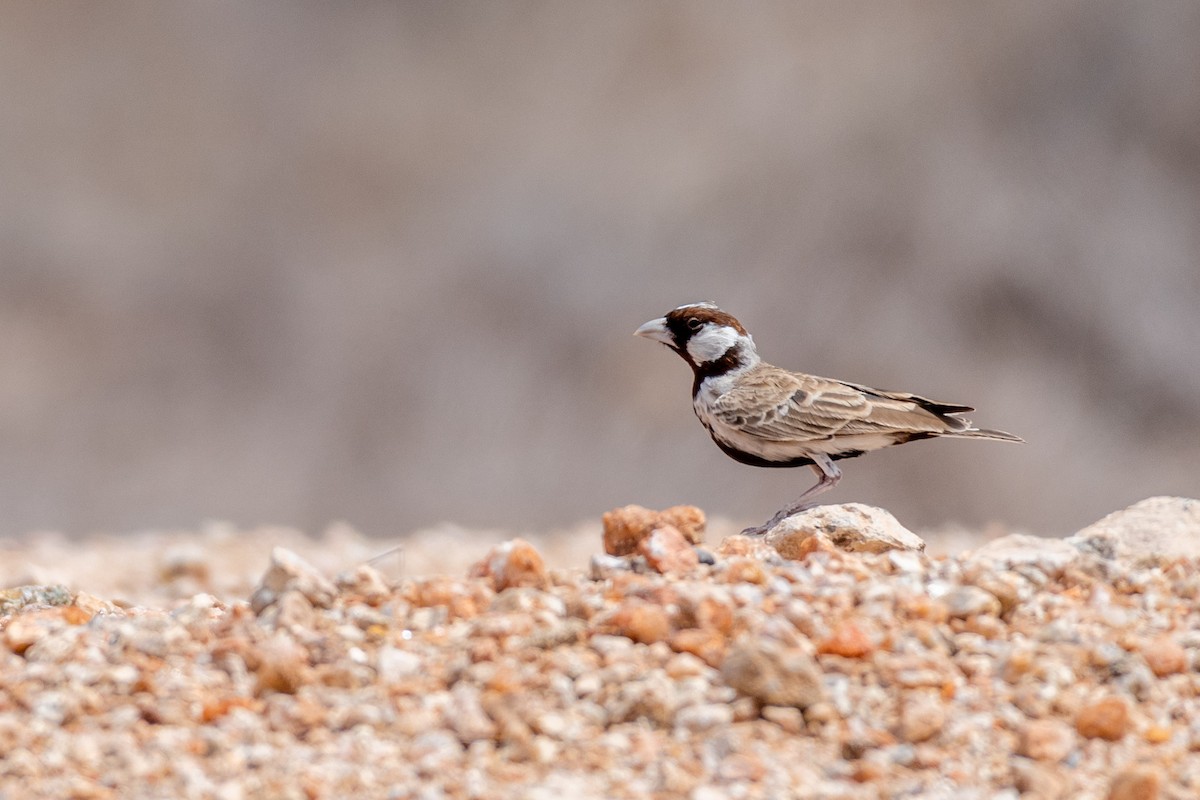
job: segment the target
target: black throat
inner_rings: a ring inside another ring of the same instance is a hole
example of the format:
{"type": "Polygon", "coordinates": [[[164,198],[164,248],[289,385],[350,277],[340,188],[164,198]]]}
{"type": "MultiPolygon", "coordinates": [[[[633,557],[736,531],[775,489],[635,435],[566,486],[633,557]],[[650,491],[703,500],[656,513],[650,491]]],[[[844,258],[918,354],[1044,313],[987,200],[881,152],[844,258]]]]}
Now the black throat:
{"type": "Polygon", "coordinates": [[[743,345],[739,343],[727,351],[721,358],[699,364],[692,363],[689,357],[688,361],[694,370],[693,397],[697,395],[704,380],[711,377],[717,377],[744,366],[744,352],[743,345]]]}

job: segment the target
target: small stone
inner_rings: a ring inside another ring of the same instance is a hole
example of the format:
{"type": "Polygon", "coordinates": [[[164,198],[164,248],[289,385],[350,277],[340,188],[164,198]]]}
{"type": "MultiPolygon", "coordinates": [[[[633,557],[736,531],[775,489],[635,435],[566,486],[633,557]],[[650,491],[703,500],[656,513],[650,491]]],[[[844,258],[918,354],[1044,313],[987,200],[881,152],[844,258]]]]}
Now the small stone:
{"type": "Polygon", "coordinates": [[[784,538],[778,537],[770,542],[776,548],[779,555],[786,559],[794,561],[804,561],[814,554],[819,553],[840,555],[842,552],[826,534],[817,532],[805,535],[784,538]]]}
{"type": "Polygon", "coordinates": [[[849,658],[861,658],[874,651],[875,645],[870,638],[858,625],[851,621],[845,621],[835,626],[831,636],[818,646],[818,653],[836,655],[849,658]]]}
{"type": "Polygon", "coordinates": [[[715,575],[720,582],[732,584],[741,583],[749,583],[759,585],[765,585],[767,581],[767,574],[762,565],[758,560],[745,557],[732,557],[722,562],[717,568],[715,575]]]}
{"type": "Polygon", "coordinates": [[[698,658],[711,667],[718,667],[724,661],[727,645],[727,638],[717,630],[690,628],[677,631],[671,636],[668,643],[672,650],[678,653],[688,653],[698,658]]]}
{"type": "Polygon", "coordinates": [[[86,614],[89,620],[97,614],[124,614],[122,610],[113,603],[85,592],[77,592],[72,604],[86,614]]]}
{"type": "Polygon", "coordinates": [[[608,555],[629,555],[635,552],[640,541],[651,533],[658,521],[658,513],[638,505],[628,505],[608,512],[602,516],[604,549],[608,555]]]}
{"type": "Polygon", "coordinates": [[[670,621],[665,611],[659,606],[638,600],[627,600],[619,606],[604,620],[598,624],[599,632],[619,635],[643,644],[649,644],[667,639],[671,631],[670,621]]]}
{"type": "Polygon", "coordinates": [[[1159,678],[1184,672],[1187,667],[1187,651],[1177,643],[1173,637],[1164,635],[1146,642],[1141,646],[1140,651],[1151,671],[1159,678]]]}
{"type": "Polygon", "coordinates": [[[1110,786],[1107,796],[1107,800],[1156,800],[1160,797],[1162,780],[1161,774],[1156,768],[1146,765],[1139,765],[1126,768],[1115,776],[1110,786]]]}
{"type": "Polygon", "coordinates": [[[760,537],[744,536],[739,534],[729,536],[723,539],[715,550],[715,555],[721,559],[739,556],[743,556],[759,560],[778,560],[779,555],[775,549],[769,545],[760,537]]]}
{"type": "Polygon", "coordinates": [[[970,583],[977,587],[986,591],[994,596],[1000,603],[1000,614],[1007,614],[1016,608],[1021,598],[1019,589],[1015,582],[1018,578],[1012,574],[1003,575],[990,572],[983,572],[972,577],[970,583]]]}
{"type": "Polygon", "coordinates": [[[180,544],[172,547],[163,554],[159,564],[159,578],[167,582],[187,577],[202,586],[208,586],[210,578],[210,568],[207,551],[197,544],[180,544]]]}
{"type": "Polygon", "coordinates": [[[273,605],[264,611],[261,616],[264,624],[272,624],[277,627],[281,627],[299,630],[311,630],[315,624],[316,616],[314,607],[304,594],[295,590],[289,590],[282,593],[273,605]]]}
{"type": "Polygon", "coordinates": [[[721,668],[721,674],[727,684],[738,691],[767,705],[791,706],[802,709],[824,698],[821,668],[808,654],[799,648],[788,647],[775,640],[752,635],[742,635],[731,646],[721,668]]]}
{"type": "Polygon", "coordinates": [[[660,513],[659,525],[675,527],[685,538],[692,545],[703,544],[707,521],[705,513],[699,507],[687,505],[678,505],[667,508],[660,513]]]}
{"type": "Polygon", "coordinates": [[[999,615],[1001,608],[1001,603],[993,594],[976,586],[961,586],[952,590],[942,599],[948,610],[950,617],[963,619],[974,616],[983,615],[999,615]]]}
{"type": "Polygon", "coordinates": [[[899,724],[897,734],[902,741],[917,743],[929,740],[940,732],[945,723],[945,709],[944,704],[937,695],[929,692],[920,692],[909,696],[901,704],[899,724]]]}
{"type": "Polygon", "coordinates": [[[64,607],[33,609],[16,614],[8,621],[3,633],[5,645],[14,653],[23,654],[33,645],[43,638],[59,630],[68,624],[72,624],[64,615],[64,607]]]}
{"type": "Polygon", "coordinates": [[[803,716],[806,721],[822,724],[833,722],[840,719],[840,715],[835,704],[827,701],[815,703],[804,710],[803,716]]]}
{"type": "Polygon", "coordinates": [[[1062,767],[1056,764],[1034,761],[1019,757],[1012,759],[1013,786],[1021,792],[1021,797],[1042,800],[1067,800],[1070,796],[1070,782],[1062,767]]]}
{"type": "Polygon", "coordinates": [[[604,513],[602,520],[605,552],[610,555],[630,555],[636,551],[640,542],[651,534],[656,528],[670,526],[676,528],[690,544],[701,544],[707,521],[702,510],[693,506],[675,506],[659,512],[636,505],[629,505],[604,513]]]}
{"type": "Polygon", "coordinates": [[[422,658],[415,653],[389,645],[381,648],[376,657],[376,671],[380,681],[386,684],[399,682],[419,675],[423,668],[422,658]]]}
{"type": "Polygon", "coordinates": [[[1152,725],[1147,728],[1143,734],[1143,738],[1149,743],[1154,744],[1161,744],[1169,741],[1172,737],[1172,729],[1164,725],[1152,725]]]}
{"type": "Polygon", "coordinates": [[[589,577],[594,581],[607,580],[624,573],[628,573],[633,569],[629,558],[597,553],[591,556],[589,564],[589,577]]]}
{"type": "Polygon", "coordinates": [[[451,706],[448,710],[447,717],[451,728],[465,746],[477,741],[494,739],[497,732],[497,726],[486,713],[481,703],[479,689],[474,686],[461,682],[453,686],[451,706]]]}
{"type": "Polygon", "coordinates": [[[1130,711],[1127,703],[1122,698],[1110,696],[1085,706],[1078,713],[1075,721],[1077,733],[1088,738],[1097,738],[1113,741],[1121,739],[1128,731],[1131,725],[1130,711]]]}
{"type": "Polygon", "coordinates": [[[247,665],[254,671],[257,677],[257,693],[262,694],[274,692],[289,694],[294,694],[301,686],[310,681],[307,651],[290,637],[283,635],[277,635],[248,652],[246,658],[247,665]]]}
{"type": "Polygon", "coordinates": [[[677,528],[668,525],[657,528],[639,543],[637,552],[643,556],[651,568],[662,574],[685,574],[699,565],[699,558],[694,548],[677,528]]]}
{"type": "Polygon", "coordinates": [[[716,780],[723,783],[745,783],[762,781],[766,768],[761,758],[751,753],[735,753],[730,754],[723,759],[716,770],[716,780]]]}
{"type": "Polygon", "coordinates": [[[675,717],[675,727],[694,732],[704,731],[715,728],[723,728],[732,723],[734,718],[733,709],[727,704],[707,704],[687,707],[679,711],[675,717]]]}
{"type": "Polygon", "coordinates": [[[805,713],[821,706],[826,706],[830,704],[823,702],[812,704],[804,713],[798,708],[790,706],[765,705],[761,710],[761,716],[768,721],[778,725],[786,734],[795,735],[802,733],[805,729],[805,713]]]}
{"type": "Polygon", "coordinates": [[[471,577],[490,578],[494,589],[498,592],[515,587],[529,587],[544,588],[548,581],[544,562],[539,552],[528,542],[519,538],[496,545],[485,557],[471,568],[471,577]]]}
{"type": "Polygon", "coordinates": [[[57,606],[66,605],[72,602],[72,596],[70,590],[61,585],[27,585],[0,590],[0,615],[12,614],[24,608],[32,606],[57,606]]]}
{"type": "Polygon", "coordinates": [[[1067,723],[1057,719],[1039,719],[1030,721],[1020,730],[1019,753],[1035,760],[1047,762],[1059,762],[1066,758],[1075,747],[1075,730],[1067,723]]]}
{"type": "Polygon", "coordinates": [[[339,574],[335,580],[336,587],[344,594],[360,597],[368,604],[374,606],[380,605],[390,597],[391,591],[385,578],[381,572],[368,564],[360,564],[353,569],[339,574]]]}
{"type": "Polygon", "coordinates": [[[258,614],[275,602],[284,591],[293,590],[301,592],[314,607],[321,608],[331,607],[337,594],[337,588],[314,567],[291,550],[278,546],[272,549],[270,565],[260,580],[259,584],[251,598],[251,608],[258,614]]]}

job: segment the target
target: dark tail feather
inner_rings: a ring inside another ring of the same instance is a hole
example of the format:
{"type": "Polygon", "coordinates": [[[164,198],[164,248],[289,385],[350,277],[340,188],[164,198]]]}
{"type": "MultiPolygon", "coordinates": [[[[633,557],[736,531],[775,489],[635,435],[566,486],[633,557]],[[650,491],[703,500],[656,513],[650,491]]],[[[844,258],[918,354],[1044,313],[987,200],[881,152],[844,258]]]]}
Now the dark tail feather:
{"type": "Polygon", "coordinates": [[[1015,435],[1002,431],[991,429],[968,428],[964,430],[947,432],[945,435],[966,438],[979,438],[1003,441],[1019,442],[1024,442],[1024,439],[1015,435]]]}

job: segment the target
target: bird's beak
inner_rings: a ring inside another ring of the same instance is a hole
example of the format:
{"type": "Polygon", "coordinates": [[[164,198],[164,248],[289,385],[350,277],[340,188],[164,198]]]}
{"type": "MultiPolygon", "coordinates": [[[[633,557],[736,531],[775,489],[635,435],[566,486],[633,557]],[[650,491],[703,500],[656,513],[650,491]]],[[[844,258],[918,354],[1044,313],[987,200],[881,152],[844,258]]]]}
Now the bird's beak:
{"type": "Polygon", "coordinates": [[[674,344],[673,336],[667,326],[666,317],[661,317],[649,321],[638,328],[633,334],[639,336],[658,341],[669,346],[674,344]]]}

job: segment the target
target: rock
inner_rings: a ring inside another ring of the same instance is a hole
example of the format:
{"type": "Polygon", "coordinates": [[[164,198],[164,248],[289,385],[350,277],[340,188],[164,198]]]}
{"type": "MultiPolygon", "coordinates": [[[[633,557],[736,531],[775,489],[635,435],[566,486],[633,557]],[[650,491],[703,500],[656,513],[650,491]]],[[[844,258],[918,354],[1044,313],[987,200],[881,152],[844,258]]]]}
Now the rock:
{"type": "Polygon", "coordinates": [[[275,603],[281,594],[289,590],[299,591],[316,608],[330,608],[338,594],[335,585],[314,567],[291,550],[278,546],[272,549],[270,565],[250,599],[251,608],[258,613],[275,603]]]}
{"type": "Polygon", "coordinates": [[[591,556],[589,563],[589,575],[592,581],[600,581],[610,579],[623,573],[629,573],[632,569],[631,560],[627,558],[597,553],[591,556]]]}
{"type": "Polygon", "coordinates": [[[1013,786],[1022,793],[1020,797],[1032,800],[1071,800],[1072,796],[1070,782],[1062,767],[1056,764],[1035,761],[1018,757],[1012,760],[1013,786]]]}
{"type": "Polygon", "coordinates": [[[1187,668],[1187,652],[1174,638],[1168,635],[1163,635],[1143,643],[1139,650],[1147,664],[1156,677],[1162,678],[1169,675],[1183,673],[1187,668]]]}
{"type": "Polygon", "coordinates": [[[779,561],[779,553],[764,541],[762,537],[751,537],[738,534],[725,537],[715,550],[715,555],[720,559],[742,556],[767,561],[779,561]]]}
{"type": "Polygon", "coordinates": [[[792,561],[804,561],[814,554],[821,553],[832,555],[841,555],[842,551],[834,543],[832,539],[823,533],[817,532],[792,537],[769,540],[779,556],[792,561]]]}
{"type": "Polygon", "coordinates": [[[533,545],[522,539],[516,538],[495,546],[485,557],[471,568],[471,577],[489,578],[496,592],[515,587],[527,587],[544,588],[547,584],[548,580],[543,558],[533,545]]]}
{"type": "Polygon", "coordinates": [[[742,635],[731,646],[721,667],[721,675],[729,686],[765,705],[791,706],[802,709],[825,698],[821,670],[813,658],[800,648],[786,646],[775,640],[753,635],[742,635]]]}
{"type": "Polygon", "coordinates": [[[1089,738],[1098,738],[1110,741],[1120,740],[1131,728],[1131,719],[1129,707],[1126,701],[1118,697],[1109,696],[1081,708],[1076,717],[1076,729],[1080,735],[1089,738]]]}
{"type": "Polygon", "coordinates": [[[605,617],[597,621],[596,630],[601,633],[619,635],[640,643],[649,644],[667,639],[671,632],[670,620],[662,607],[640,600],[632,599],[624,602],[605,617]]]}
{"type": "Polygon", "coordinates": [[[852,658],[861,658],[874,651],[875,645],[869,636],[856,624],[852,621],[845,621],[835,626],[831,636],[818,646],[818,652],[822,654],[829,654],[852,658]]]}
{"type": "Polygon", "coordinates": [[[733,557],[721,562],[716,569],[715,576],[721,583],[749,583],[763,586],[767,581],[767,574],[761,563],[757,560],[746,557],[733,557]]]}
{"type": "Polygon", "coordinates": [[[1018,750],[1020,754],[1038,761],[1051,762],[1059,762],[1066,758],[1075,746],[1075,730],[1067,723],[1057,719],[1038,719],[1029,721],[1020,731],[1019,746],[1018,750]]]}
{"type": "Polygon", "coordinates": [[[361,564],[353,569],[339,574],[335,580],[336,587],[344,594],[356,596],[362,599],[370,605],[377,606],[384,602],[391,594],[387,581],[381,572],[368,564],[361,564]]]}
{"type": "Polygon", "coordinates": [[[945,723],[945,705],[935,693],[925,691],[911,694],[902,701],[897,736],[903,741],[915,744],[929,740],[940,732],[945,723]]]}
{"type": "Polygon", "coordinates": [[[766,533],[765,540],[785,558],[803,557],[802,542],[815,534],[823,534],[838,548],[844,551],[878,553],[890,550],[903,550],[924,551],[925,542],[903,526],[886,510],[857,503],[818,506],[787,518],[766,533]]]}
{"type": "Polygon", "coordinates": [[[629,555],[635,553],[641,540],[649,535],[658,523],[659,517],[658,513],[638,505],[628,505],[605,513],[602,518],[604,550],[608,555],[629,555]]]}
{"type": "Polygon", "coordinates": [[[397,683],[420,675],[424,664],[418,654],[389,645],[380,649],[376,658],[376,671],[379,678],[385,684],[397,683]]]}
{"type": "Polygon", "coordinates": [[[950,617],[963,619],[981,615],[999,615],[1001,610],[1001,604],[998,598],[989,592],[976,586],[959,586],[948,593],[942,599],[946,606],[950,617]]]}
{"type": "Polygon", "coordinates": [[[1187,558],[1200,558],[1200,500],[1175,497],[1152,497],[1109,515],[1065,540],[1080,551],[1094,553],[1106,559],[1126,560],[1136,563],[1157,563],[1160,559],[1187,558]]]}
{"type": "Polygon", "coordinates": [[[278,634],[272,638],[251,649],[246,656],[246,663],[257,676],[256,690],[258,694],[278,693],[293,694],[303,685],[310,680],[307,651],[287,635],[278,634]]]}
{"type": "Polygon", "coordinates": [[[0,616],[14,613],[24,608],[32,606],[60,606],[70,604],[72,600],[71,592],[67,587],[59,585],[28,585],[0,590],[0,616]]]}
{"type": "Polygon", "coordinates": [[[456,684],[451,692],[452,702],[447,717],[450,727],[465,746],[473,742],[495,738],[497,731],[497,726],[486,713],[480,699],[480,693],[477,688],[464,683],[456,684]]]}
{"type": "Polygon", "coordinates": [[[727,647],[727,639],[720,631],[694,628],[690,628],[674,632],[668,642],[672,650],[678,653],[687,653],[697,657],[711,667],[718,667],[724,660],[727,647]]]}
{"type": "Polygon", "coordinates": [[[1000,614],[1008,614],[1018,606],[1022,599],[1022,583],[1029,585],[1020,576],[1013,573],[996,573],[989,570],[984,570],[971,575],[969,580],[970,584],[986,591],[992,595],[1000,602],[1000,614]]]}
{"type": "Polygon", "coordinates": [[[198,544],[179,544],[170,548],[163,554],[159,564],[159,576],[161,580],[169,582],[183,578],[189,578],[201,586],[208,586],[210,579],[210,566],[206,550],[198,544]]]}
{"type": "Polygon", "coordinates": [[[732,707],[727,704],[705,704],[681,709],[675,716],[675,727],[681,729],[693,732],[698,732],[713,729],[721,729],[732,723],[734,716],[732,707]]]}
{"type": "MultiPolygon", "coordinates": [[[[794,706],[781,706],[767,705],[762,708],[761,714],[764,719],[777,725],[786,733],[793,736],[802,733],[805,729],[805,719],[804,712],[794,706]]],[[[828,705],[827,703],[816,703],[809,706],[809,710],[828,705]]]]}
{"type": "Polygon", "coordinates": [[[689,543],[695,545],[703,543],[707,522],[706,514],[698,507],[687,505],[678,505],[667,508],[660,513],[659,525],[674,527],[682,533],[689,543]]]}
{"type": "Polygon", "coordinates": [[[121,609],[111,602],[85,592],[77,592],[72,603],[89,619],[98,614],[120,614],[124,613],[121,609]]]}
{"type": "Polygon", "coordinates": [[[702,510],[693,506],[674,506],[662,511],[655,511],[636,505],[629,505],[604,513],[602,520],[605,552],[610,555],[630,555],[636,551],[640,542],[660,527],[674,527],[691,544],[702,543],[707,520],[702,510]]]}
{"type": "Polygon", "coordinates": [[[1161,773],[1154,767],[1146,765],[1139,765],[1126,768],[1116,775],[1110,785],[1106,800],[1156,800],[1160,797],[1162,780],[1161,773]]]}
{"type": "Polygon", "coordinates": [[[658,573],[677,575],[687,573],[699,565],[699,558],[694,548],[677,528],[668,525],[654,529],[650,535],[639,542],[637,552],[645,558],[648,565],[658,573]]]}
{"type": "Polygon", "coordinates": [[[991,541],[964,556],[965,561],[971,564],[994,569],[1009,569],[1023,565],[1032,565],[1049,575],[1058,575],[1069,564],[1080,556],[1079,550],[1067,541],[1060,539],[1038,537],[1025,534],[1010,534],[991,541]]]}
{"type": "Polygon", "coordinates": [[[260,613],[260,619],[264,625],[290,629],[296,632],[307,631],[312,629],[316,623],[316,613],[313,605],[302,592],[295,590],[288,590],[280,594],[276,601],[260,613]]]}
{"type": "Polygon", "coordinates": [[[72,622],[65,617],[65,611],[68,607],[33,609],[14,615],[3,629],[3,643],[14,653],[23,654],[33,645],[44,637],[52,635],[72,622]]]}

